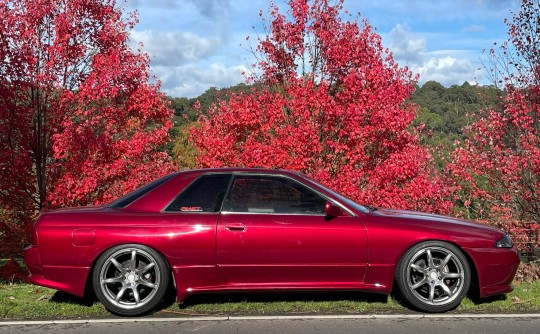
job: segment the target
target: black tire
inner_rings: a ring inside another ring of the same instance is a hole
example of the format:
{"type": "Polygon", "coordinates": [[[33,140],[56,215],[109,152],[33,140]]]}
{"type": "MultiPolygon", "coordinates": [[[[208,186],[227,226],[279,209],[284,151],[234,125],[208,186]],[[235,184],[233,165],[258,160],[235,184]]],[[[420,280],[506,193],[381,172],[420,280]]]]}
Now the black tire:
{"type": "Polygon", "coordinates": [[[112,313],[122,316],[138,316],[146,314],[154,310],[161,302],[168,288],[170,275],[168,264],[158,252],[149,247],[136,244],[127,244],[114,247],[104,252],[99,258],[94,268],[92,278],[94,291],[99,301],[112,313]]]}
{"type": "Polygon", "coordinates": [[[410,248],[402,257],[397,267],[396,274],[396,284],[404,301],[417,310],[431,313],[446,312],[457,307],[468,292],[471,280],[471,271],[468,261],[460,249],[450,243],[439,241],[426,241],[418,244],[410,248]]]}

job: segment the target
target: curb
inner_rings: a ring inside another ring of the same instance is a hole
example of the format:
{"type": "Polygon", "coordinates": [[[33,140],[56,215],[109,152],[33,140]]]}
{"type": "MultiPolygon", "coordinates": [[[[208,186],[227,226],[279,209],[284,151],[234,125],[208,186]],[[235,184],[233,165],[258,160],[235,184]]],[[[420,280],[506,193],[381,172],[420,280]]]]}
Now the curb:
{"type": "Polygon", "coordinates": [[[33,325],[64,324],[78,324],[101,323],[154,322],[181,322],[204,321],[259,321],[264,320],[268,321],[283,320],[309,320],[332,319],[356,320],[367,319],[409,319],[438,318],[453,318],[457,319],[472,318],[478,319],[482,318],[486,319],[495,318],[499,319],[504,318],[540,318],[540,313],[531,313],[527,314],[433,314],[389,315],[332,315],[274,316],[205,316],[195,317],[141,318],[99,319],[73,320],[55,320],[33,321],[0,321],[0,326],[33,325]]]}

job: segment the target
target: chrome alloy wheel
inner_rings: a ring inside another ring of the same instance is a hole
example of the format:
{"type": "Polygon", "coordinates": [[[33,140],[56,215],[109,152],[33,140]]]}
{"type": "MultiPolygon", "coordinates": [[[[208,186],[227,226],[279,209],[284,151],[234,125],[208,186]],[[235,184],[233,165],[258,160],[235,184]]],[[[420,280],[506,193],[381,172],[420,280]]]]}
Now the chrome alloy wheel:
{"type": "Polygon", "coordinates": [[[465,284],[465,270],[463,262],[456,254],[446,247],[436,247],[432,246],[419,249],[410,259],[407,265],[406,280],[408,288],[415,298],[426,304],[440,306],[452,303],[457,298],[461,298],[463,290],[467,284],[465,284]]]}
{"type": "Polygon", "coordinates": [[[148,252],[137,247],[127,247],[116,251],[106,258],[99,272],[99,287],[106,300],[111,304],[123,310],[127,310],[143,308],[147,304],[153,300],[162,283],[162,274],[163,270],[158,263],[155,257],[148,252]]]}

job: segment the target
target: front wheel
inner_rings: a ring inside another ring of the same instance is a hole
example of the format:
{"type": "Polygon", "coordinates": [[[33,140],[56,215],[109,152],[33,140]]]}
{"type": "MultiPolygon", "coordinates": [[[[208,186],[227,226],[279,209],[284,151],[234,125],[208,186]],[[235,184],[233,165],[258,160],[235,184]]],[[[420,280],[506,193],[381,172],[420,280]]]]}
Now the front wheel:
{"type": "Polygon", "coordinates": [[[455,246],[446,242],[428,241],[415,245],[404,254],[398,265],[396,273],[396,283],[403,298],[413,307],[421,311],[433,313],[438,312],[445,312],[453,309],[458,306],[469,290],[471,278],[471,271],[467,260],[461,251],[455,246]]]}
{"type": "Polygon", "coordinates": [[[167,289],[169,280],[168,265],[159,253],[153,249],[142,245],[130,244],[115,246],[103,253],[96,263],[93,273],[93,287],[97,297],[111,313],[123,316],[136,316],[145,314],[155,309],[162,300],[167,289]]]}

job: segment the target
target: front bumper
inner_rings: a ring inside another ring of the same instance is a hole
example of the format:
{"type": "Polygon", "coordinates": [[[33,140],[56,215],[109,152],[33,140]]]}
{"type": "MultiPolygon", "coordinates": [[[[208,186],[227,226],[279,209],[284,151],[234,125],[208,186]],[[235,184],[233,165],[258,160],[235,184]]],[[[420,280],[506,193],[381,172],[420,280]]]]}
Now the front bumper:
{"type": "Polygon", "coordinates": [[[512,282],[517,271],[520,261],[519,254],[517,250],[513,248],[497,248],[469,248],[465,250],[473,261],[475,265],[478,276],[479,290],[479,296],[483,298],[499,294],[511,292],[513,289],[512,282]]]}

